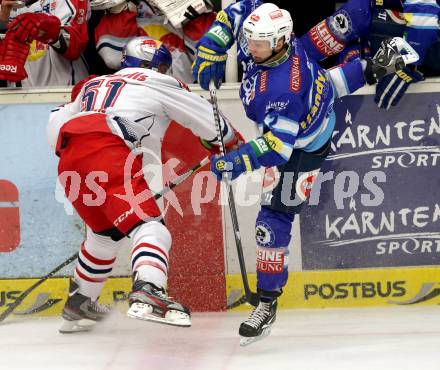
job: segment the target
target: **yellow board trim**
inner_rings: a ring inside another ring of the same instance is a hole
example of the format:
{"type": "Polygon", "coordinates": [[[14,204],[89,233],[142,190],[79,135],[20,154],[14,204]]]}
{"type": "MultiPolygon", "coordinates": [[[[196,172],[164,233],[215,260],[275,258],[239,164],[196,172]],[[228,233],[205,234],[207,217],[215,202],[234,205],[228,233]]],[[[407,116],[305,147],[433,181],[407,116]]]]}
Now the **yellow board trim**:
{"type": "MultiPolygon", "coordinates": [[[[413,267],[415,268],[377,269],[358,269],[339,271],[316,271],[294,272],[289,273],[289,280],[279,303],[281,309],[308,308],[338,308],[384,306],[392,307],[399,306],[426,305],[440,305],[440,267],[413,267]]],[[[53,278],[46,281],[27,297],[15,311],[13,315],[20,314],[24,317],[29,316],[32,309],[37,310],[31,315],[46,316],[59,316],[66,300],[69,282],[68,278],[53,278]]],[[[101,303],[117,306],[118,311],[124,312],[128,309],[127,298],[131,288],[131,277],[126,277],[109,279],[104,286],[100,299],[101,303]]],[[[19,296],[22,292],[39,280],[37,279],[10,279],[0,281],[0,313],[19,296]]],[[[229,304],[233,303],[243,295],[242,283],[240,274],[228,274],[226,278],[226,292],[229,304]]],[[[251,290],[255,291],[256,281],[256,274],[248,274],[251,290]]],[[[244,311],[249,309],[249,305],[242,305],[232,310],[244,311]]]]}
{"type": "MultiPolygon", "coordinates": [[[[69,282],[69,278],[53,278],[46,281],[34,291],[19,305],[11,316],[20,314],[24,317],[29,315],[31,310],[38,310],[32,315],[45,316],[53,316],[60,315],[63,307],[67,298],[69,282]]],[[[127,298],[131,288],[131,278],[126,277],[122,278],[111,278],[106,282],[99,300],[103,304],[116,305],[122,312],[126,311],[128,307],[127,298]]],[[[38,281],[38,279],[9,279],[7,280],[0,280],[0,313],[4,310],[8,304],[12,303],[25,290],[38,281]]]]}
{"type": "MultiPolygon", "coordinates": [[[[440,303],[440,267],[419,267],[415,268],[377,269],[362,269],[339,271],[317,271],[293,272],[289,273],[289,281],[279,302],[281,308],[337,308],[383,306],[418,305],[436,305],[440,303]]],[[[241,275],[235,274],[226,276],[226,282],[228,305],[235,301],[243,295],[241,275]]],[[[256,280],[256,274],[248,274],[251,290],[255,292],[256,280]]],[[[243,305],[233,310],[249,310],[249,306],[243,305]]]]}

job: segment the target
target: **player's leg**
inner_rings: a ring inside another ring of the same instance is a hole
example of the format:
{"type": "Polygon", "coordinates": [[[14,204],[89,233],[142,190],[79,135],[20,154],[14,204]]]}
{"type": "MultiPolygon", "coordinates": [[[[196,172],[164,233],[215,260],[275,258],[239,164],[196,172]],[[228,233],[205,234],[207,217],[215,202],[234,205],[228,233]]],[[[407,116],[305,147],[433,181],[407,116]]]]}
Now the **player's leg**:
{"type": "Polygon", "coordinates": [[[107,168],[110,161],[105,160],[115,153],[115,144],[120,145],[123,150],[128,149],[122,141],[112,135],[90,134],[73,137],[67,140],[61,151],[58,169],[60,181],[64,186],[66,194],[82,219],[88,225],[86,238],[81,246],[77,263],[74,272],[74,280],[70,281],[69,295],[62,314],[64,322],[59,332],[66,333],[89,330],[95,322],[100,321],[108,314],[109,308],[98,303],[98,298],[105,281],[111,273],[119,248],[124,244],[124,235],[117,230],[102,210],[102,206],[106,201],[106,192],[112,179],[111,172],[107,168]],[[94,185],[98,185],[96,176],[92,172],[106,174],[108,178],[102,177],[103,183],[99,182],[100,188],[92,186],[86,179],[92,177],[95,181],[94,185]]]}
{"type": "Polygon", "coordinates": [[[258,215],[256,224],[257,260],[257,290],[260,297],[260,303],[253,311],[247,320],[241,324],[239,331],[241,338],[241,345],[249,344],[268,335],[276,317],[277,301],[281,295],[288,279],[289,252],[288,248],[291,238],[291,229],[295,214],[299,213],[304,203],[310,195],[313,183],[330,149],[330,140],[323,147],[314,152],[309,153],[301,150],[294,150],[288,163],[277,168],[280,174],[279,182],[270,192],[262,195],[262,207],[258,215]]]}
{"type": "Polygon", "coordinates": [[[81,247],[78,258],[77,264],[74,271],[74,279],[70,280],[69,293],[68,298],[62,311],[63,323],[59,331],[62,333],[67,333],[90,330],[96,322],[103,320],[110,312],[110,307],[100,304],[98,300],[101,291],[104,284],[111,272],[116,259],[117,253],[124,243],[128,244],[126,239],[116,242],[109,237],[96,234],[89,228],[87,228],[87,235],[85,240],[81,247]]]}
{"type": "Polygon", "coordinates": [[[142,224],[135,228],[130,234],[130,239],[132,243],[132,256],[133,286],[132,291],[129,296],[129,303],[130,307],[127,313],[129,317],[172,325],[179,326],[191,326],[190,310],[167,296],[166,292],[169,263],[169,253],[172,241],[171,234],[163,223],[156,221],[151,221],[142,224]]]}
{"type": "MultiPolygon", "coordinates": [[[[129,181],[113,181],[111,186],[106,189],[107,198],[101,209],[107,219],[111,220],[121,234],[128,237],[132,251],[131,265],[133,277],[133,284],[132,291],[129,296],[129,303],[130,307],[127,313],[129,317],[179,326],[191,326],[189,309],[168,297],[166,292],[169,262],[169,254],[172,239],[170,233],[163,222],[161,212],[156,202],[142,173],[142,160],[140,156],[133,158],[132,155],[127,154],[130,171],[129,181]]],[[[109,176],[113,179],[117,178],[117,168],[109,176]]]]}

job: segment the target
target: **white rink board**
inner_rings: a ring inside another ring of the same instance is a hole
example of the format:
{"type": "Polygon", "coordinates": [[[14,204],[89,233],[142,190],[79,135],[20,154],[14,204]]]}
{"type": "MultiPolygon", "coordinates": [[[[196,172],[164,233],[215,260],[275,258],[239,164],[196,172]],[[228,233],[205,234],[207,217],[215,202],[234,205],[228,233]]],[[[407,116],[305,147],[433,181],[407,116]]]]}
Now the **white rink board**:
{"type": "MultiPolygon", "coordinates": [[[[26,90],[9,88],[0,90],[0,104],[14,104],[47,103],[56,105],[67,102],[70,97],[70,90],[66,88],[26,90]]],[[[238,98],[238,84],[224,84],[218,93],[220,108],[225,112],[232,122],[244,136],[248,140],[256,136],[254,125],[245,116],[244,111],[238,98]]],[[[255,272],[255,254],[254,225],[259,206],[256,204],[250,207],[237,207],[246,262],[248,267],[248,272],[255,272]]],[[[226,231],[225,235],[226,255],[226,274],[239,274],[239,267],[236,255],[236,249],[229,216],[228,210],[224,209],[226,231]]],[[[290,246],[291,255],[289,269],[291,271],[301,271],[301,241],[299,235],[298,216],[293,227],[293,236],[290,246]]],[[[410,87],[409,92],[415,93],[440,92],[440,79],[427,79],[429,80],[417,84],[410,87]]],[[[128,250],[122,251],[118,264],[113,271],[113,275],[130,275],[128,268],[128,250]]],[[[369,95],[374,93],[374,89],[370,86],[359,90],[355,95],[369,95]]],[[[259,194],[259,184],[255,183],[248,190],[250,194],[259,194]]],[[[192,90],[208,97],[208,93],[195,86],[190,86],[192,90]]]]}

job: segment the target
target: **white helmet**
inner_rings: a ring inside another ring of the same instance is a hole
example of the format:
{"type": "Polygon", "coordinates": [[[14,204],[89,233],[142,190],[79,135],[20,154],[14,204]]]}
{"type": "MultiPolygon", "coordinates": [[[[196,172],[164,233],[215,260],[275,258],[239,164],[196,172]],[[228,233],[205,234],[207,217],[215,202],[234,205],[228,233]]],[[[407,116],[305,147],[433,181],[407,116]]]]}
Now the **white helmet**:
{"type": "Polygon", "coordinates": [[[126,0],[90,0],[90,5],[92,10],[104,10],[109,9],[127,2],[126,0]]]}
{"type": "Polygon", "coordinates": [[[172,63],[172,57],[167,47],[161,42],[146,36],[140,36],[132,39],[126,44],[123,50],[121,64],[121,68],[127,68],[138,67],[147,68],[158,71],[160,69],[168,69],[172,63]]]}
{"type": "Polygon", "coordinates": [[[286,44],[290,41],[293,28],[291,16],[287,10],[281,9],[276,5],[271,3],[264,3],[252,12],[245,20],[243,24],[243,31],[246,38],[251,40],[262,41],[269,41],[271,49],[274,49],[280,38],[285,37],[286,44]]]}

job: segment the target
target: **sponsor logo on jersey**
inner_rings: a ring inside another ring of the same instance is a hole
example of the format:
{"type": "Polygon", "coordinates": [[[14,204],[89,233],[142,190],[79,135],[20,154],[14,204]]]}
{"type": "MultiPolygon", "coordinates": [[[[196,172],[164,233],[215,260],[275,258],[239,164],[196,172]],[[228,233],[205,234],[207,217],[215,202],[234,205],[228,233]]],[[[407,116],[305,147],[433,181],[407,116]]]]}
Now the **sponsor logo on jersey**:
{"type": "Polygon", "coordinates": [[[301,122],[300,126],[303,130],[309,125],[310,125],[312,121],[315,117],[319,111],[323,100],[323,96],[325,97],[328,91],[328,87],[327,80],[326,76],[323,74],[321,70],[318,70],[318,75],[314,82],[316,86],[316,91],[313,100],[313,105],[310,110],[305,120],[301,122]]]}
{"type": "Polygon", "coordinates": [[[282,140],[281,140],[277,137],[273,135],[274,134],[270,131],[263,135],[267,143],[272,150],[278,153],[281,153],[283,150],[284,145],[283,144],[282,140]]]}
{"type": "Polygon", "coordinates": [[[278,19],[276,18],[280,18],[284,15],[283,14],[281,10],[276,10],[269,13],[269,17],[273,20],[278,19]]]}
{"type": "Polygon", "coordinates": [[[316,48],[323,54],[327,56],[336,54],[340,52],[344,49],[344,44],[337,39],[332,33],[327,24],[325,20],[324,20],[310,30],[309,33],[311,39],[316,48]]]}
{"type": "Polygon", "coordinates": [[[299,92],[301,87],[301,83],[300,64],[300,58],[297,56],[293,56],[292,59],[290,75],[290,90],[293,92],[299,92]]]}
{"type": "Polygon", "coordinates": [[[252,75],[252,76],[244,78],[244,79],[241,86],[243,92],[241,98],[242,101],[244,105],[248,106],[250,103],[255,97],[255,92],[256,84],[258,80],[258,74],[257,74],[252,75]]]}
{"type": "Polygon", "coordinates": [[[283,272],[284,262],[284,248],[267,248],[257,247],[257,271],[265,273],[274,274],[283,272]]]}
{"type": "Polygon", "coordinates": [[[259,92],[262,93],[266,92],[267,88],[268,71],[262,71],[260,75],[260,83],[259,92]]]}
{"type": "Polygon", "coordinates": [[[330,19],[329,25],[333,32],[337,35],[343,38],[345,38],[347,35],[352,29],[352,25],[350,17],[348,13],[343,10],[342,10],[337,14],[330,19]]]}
{"type": "Polygon", "coordinates": [[[266,106],[265,110],[265,114],[266,114],[270,111],[282,111],[286,109],[290,102],[290,100],[286,100],[288,101],[270,101],[266,106]]]}

